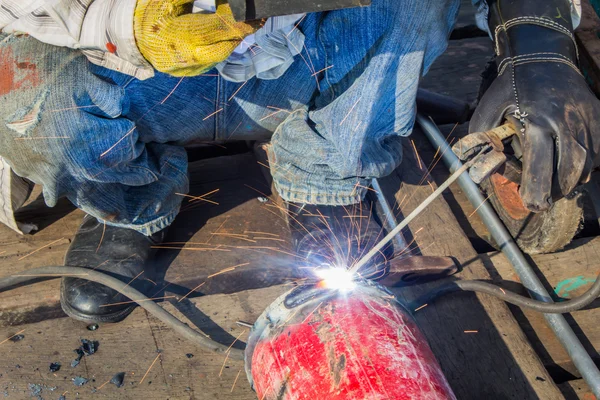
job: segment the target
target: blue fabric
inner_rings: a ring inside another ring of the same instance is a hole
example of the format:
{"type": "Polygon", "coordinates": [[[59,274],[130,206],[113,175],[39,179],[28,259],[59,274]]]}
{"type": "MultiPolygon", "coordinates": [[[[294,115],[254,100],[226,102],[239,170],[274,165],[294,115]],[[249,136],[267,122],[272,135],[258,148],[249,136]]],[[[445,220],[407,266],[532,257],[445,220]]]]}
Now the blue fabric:
{"type": "Polygon", "coordinates": [[[169,225],[177,214],[184,193],[188,191],[187,160],[182,144],[192,141],[273,139],[268,150],[275,187],[285,200],[304,203],[345,205],[360,201],[371,178],[385,176],[394,170],[401,162],[401,137],[410,134],[415,119],[415,98],[419,80],[437,56],[443,52],[458,11],[459,0],[428,2],[420,0],[373,0],[373,6],[307,15],[299,26],[306,38],[305,47],[283,76],[275,80],[252,79],[242,84],[224,81],[215,70],[199,77],[179,79],[158,73],[154,78],[143,81],[91,64],[77,51],[45,45],[29,37],[0,38],[0,119],[0,151],[18,174],[43,185],[45,200],[52,207],[60,196],[67,196],[75,205],[109,224],[131,228],[148,235],[169,225]]]}

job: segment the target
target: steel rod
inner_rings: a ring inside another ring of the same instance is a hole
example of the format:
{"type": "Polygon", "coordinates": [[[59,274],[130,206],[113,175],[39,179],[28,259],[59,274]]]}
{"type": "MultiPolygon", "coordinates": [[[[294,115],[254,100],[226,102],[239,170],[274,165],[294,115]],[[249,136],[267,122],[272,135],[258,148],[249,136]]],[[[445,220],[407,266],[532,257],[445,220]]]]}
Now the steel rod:
{"type": "MultiPolygon", "coordinates": [[[[489,203],[485,199],[478,187],[471,179],[468,172],[464,172],[457,181],[471,203],[477,210],[487,228],[501,250],[508,259],[519,276],[522,283],[528,290],[532,298],[544,301],[549,303],[553,301],[543,284],[536,275],[513,239],[489,203]]],[[[596,397],[600,399],[600,372],[595,364],[567,322],[562,314],[544,314],[545,319],[569,355],[575,366],[596,397]]],[[[458,158],[452,151],[445,139],[435,124],[428,118],[417,114],[417,122],[435,149],[438,148],[442,158],[451,173],[461,168],[462,164],[458,158]]]]}
{"type": "Polygon", "coordinates": [[[401,222],[392,230],[364,256],[353,266],[349,269],[350,273],[354,274],[371,259],[374,255],[378,254],[381,249],[400,232],[430,204],[437,198],[464,172],[469,168],[470,164],[466,164],[455,172],[441,185],[430,195],[401,222]]]}
{"type": "MultiPolygon", "coordinates": [[[[389,231],[393,230],[398,224],[397,220],[393,212],[393,210],[390,206],[381,188],[377,179],[373,177],[371,185],[376,194],[377,199],[382,211],[383,215],[385,218],[385,225],[388,230],[389,231]]],[[[401,232],[399,232],[392,240],[394,247],[394,252],[400,251],[404,251],[408,246],[401,232]]]]}

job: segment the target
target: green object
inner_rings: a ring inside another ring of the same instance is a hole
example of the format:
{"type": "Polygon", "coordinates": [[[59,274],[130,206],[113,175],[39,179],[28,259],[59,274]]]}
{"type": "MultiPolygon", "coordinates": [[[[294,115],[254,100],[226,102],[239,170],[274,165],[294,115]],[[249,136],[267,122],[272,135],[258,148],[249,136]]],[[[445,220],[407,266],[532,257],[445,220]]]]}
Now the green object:
{"type": "Polygon", "coordinates": [[[600,18],[600,0],[590,0],[590,2],[596,13],[600,18]]]}
{"type": "Polygon", "coordinates": [[[571,292],[581,287],[591,283],[595,283],[596,279],[590,279],[583,276],[577,276],[575,277],[566,279],[560,282],[556,285],[555,292],[562,300],[570,297],[570,292],[571,292]]]}

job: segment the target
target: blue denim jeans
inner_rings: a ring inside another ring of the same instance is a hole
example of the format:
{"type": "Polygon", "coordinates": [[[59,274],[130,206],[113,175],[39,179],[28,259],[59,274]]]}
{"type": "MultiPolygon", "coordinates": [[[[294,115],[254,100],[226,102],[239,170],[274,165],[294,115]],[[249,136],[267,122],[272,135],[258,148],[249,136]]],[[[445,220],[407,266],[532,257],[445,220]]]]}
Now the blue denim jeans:
{"type": "Polygon", "coordinates": [[[198,77],[180,79],[159,73],[153,78],[143,81],[91,64],[78,51],[46,45],[30,37],[0,37],[0,153],[11,165],[16,173],[42,185],[46,203],[52,207],[60,196],[66,196],[78,207],[109,224],[134,229],[148,235],[168,226],[178,213],[183,194],[188,191],[187,160],[183,145],[193,140],[249,140],[271,138],[268,153],[276,189],[285,200],[303,203],[345,205],[360,201],[371,178],[384,176],[392,172],[401,162],[401,138],[411,133],[415,116],[415,99],[419,79],[444,50],[458,11],[459,0],[373,0],[373,6],[306,15],[299,27],[306,36],[305,47],[284,75],[276,80],[252,79],[243,84],[227,82],[214,71],[198,77]]]}

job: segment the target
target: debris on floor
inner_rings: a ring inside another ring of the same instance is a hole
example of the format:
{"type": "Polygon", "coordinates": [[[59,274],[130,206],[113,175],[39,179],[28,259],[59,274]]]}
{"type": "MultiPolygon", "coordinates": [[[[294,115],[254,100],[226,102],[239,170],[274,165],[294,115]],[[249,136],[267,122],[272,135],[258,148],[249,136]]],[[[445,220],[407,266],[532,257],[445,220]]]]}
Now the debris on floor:
{"type": "Polygon", "coordinates": [[[85,356],[89,356],[93,354],[98,350],[99,346],[99,341],[92,341],[85,339],[81,339],[82,345],[78,348],[73,351],[77,354],[77,358],[71,362],[71,367],[73,368],[79,365],[81,359],[85,356]]]}
{"type": "Polygon", "coordinates": [[[82,386],[88,383],[89,381],[89,380],[80,376],[76,376],[75,378],[72,378],[72,380],[75,386],[82,386]]]}
{"type": "Polygon", "coordinates": [[[111,378],[110,383],[114,384],[117,388],[121,388],[124,384],[125,372],[120,372],[116,374],[111,378]]]}
{"type": "MultiPolygon", "coordinates": [[[[41,384],[37,384],[29,383],[28,386],[30,396],[39,400],[43,400],[42,394],[44,390],[46,390],[52,392],[56,390],[58,388],[55,386],[51,387],[41,384]]],[[[6,391],[5,393],[5,397],[7,397],[8,393],[6,391]]]]}
{"type": "Polygon", "coordinates": [[[49,371],[52,373],[58,372],[59,371],[61,367],[61,363],[59,362],[52,362],[49,367],[49,371]]]}
{"type": "Polygon", "coordinates": [[[19,334],[12,336],[9,340],[14,343],[18,342],[24,339],[25,336],[22,334],[19,334]]]}

